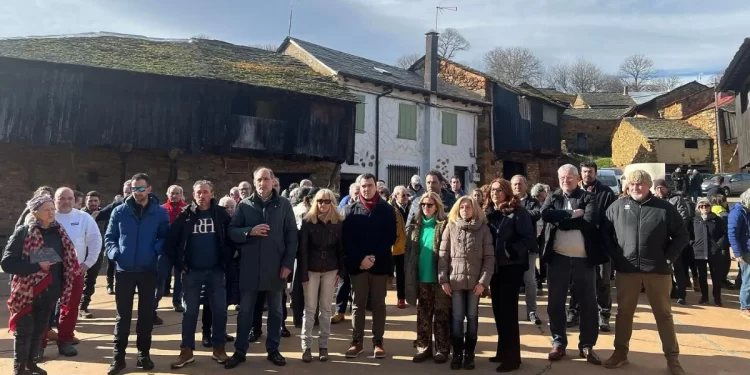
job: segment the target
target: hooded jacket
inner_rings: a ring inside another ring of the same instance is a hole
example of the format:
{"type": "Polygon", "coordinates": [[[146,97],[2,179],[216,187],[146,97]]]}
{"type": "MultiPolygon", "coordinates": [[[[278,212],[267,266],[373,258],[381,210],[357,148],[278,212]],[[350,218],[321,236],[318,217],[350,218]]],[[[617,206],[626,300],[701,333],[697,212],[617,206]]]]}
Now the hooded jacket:
{"type": "Polygon", "coordinates": [[[162,253],[164,244],[168,233],[169,219],[166,209],[160,206],[158,200],[153,196],[149,194],[147,207],[143,208],[137,204],[132,194],[124,202],[113,210],[105,236],[105,245],[108,258],[115,263],[117,271],[126,272],[144,272],[157,270],[158,258],[162,253]]]}
{"type": "Polygon", "coordinates": [[[452,290],[473,290],[479,282],[487,288],[494,273],[495,257],[493,246],[493,238],[488,226],[480,221],[467,222],[459,218],[454,222],[448,223],[442,235],[440,246],[438,266],[438,280],[440,284],[449,283],[452,290]]]}

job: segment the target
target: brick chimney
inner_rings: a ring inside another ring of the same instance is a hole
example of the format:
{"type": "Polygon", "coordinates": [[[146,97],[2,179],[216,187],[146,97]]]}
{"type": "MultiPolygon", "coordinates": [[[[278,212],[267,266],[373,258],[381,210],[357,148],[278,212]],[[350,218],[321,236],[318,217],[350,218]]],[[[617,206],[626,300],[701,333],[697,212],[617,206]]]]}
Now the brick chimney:
{"type": "Polygon", "coordinates": [[[628,94],[629,96],[629,89],[628,85],[624,85],[623,90],[623,95],[627,96],[628,94]]]}
{"type": "Polygon", "coordinates": [[[437,92],[437,85],[439,64],[438,53],[438,39],[439,35],[436,31],[431,31],[426,34],[426,47],[424,63],[424,82],[425,88],[433,92],[437,92]]]}

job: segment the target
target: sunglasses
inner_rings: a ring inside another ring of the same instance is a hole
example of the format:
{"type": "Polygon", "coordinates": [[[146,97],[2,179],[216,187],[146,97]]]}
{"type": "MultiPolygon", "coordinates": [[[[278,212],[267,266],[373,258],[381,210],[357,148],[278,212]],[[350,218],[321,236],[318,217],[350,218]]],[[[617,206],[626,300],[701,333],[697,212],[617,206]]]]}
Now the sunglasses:
{"type": "Polygon", "coordinates": [[[431,208],[435,205],[432,203],[420,203],[420,206],[423,207],[431,208]]]}
{"type": "Polygon", "coordinates": [[[148,187],[143,186],[137,187],[133,186],[135,187],[131,187],[131,190],[134,192],[145,192],[147,188],[148,187]]]}
{"type": "Polygon", "coordinates": [[[708,205],[699,205],[696,207],[701,208],[710,208],[710,206],[708,205]]]}
{"type": "Polygon", "coordinates": [[[332,200],[328,199],[322,199],[317,201],[317,203],[320,205],[327,205],[332,203],[332,200]]]}

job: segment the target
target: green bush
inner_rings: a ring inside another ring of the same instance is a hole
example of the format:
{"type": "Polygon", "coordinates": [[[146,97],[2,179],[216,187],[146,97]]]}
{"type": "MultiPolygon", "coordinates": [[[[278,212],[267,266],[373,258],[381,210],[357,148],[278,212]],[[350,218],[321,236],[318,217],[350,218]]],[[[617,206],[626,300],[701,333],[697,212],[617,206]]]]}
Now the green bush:
{"type": "Polygon", "coordinates": [[[612,161],[612,158],[608,157],[602,157],[604,158],[599,158],[595,160],[595,162],[598,168],[607,168],[614,167],[614,165],[612,161]]]}

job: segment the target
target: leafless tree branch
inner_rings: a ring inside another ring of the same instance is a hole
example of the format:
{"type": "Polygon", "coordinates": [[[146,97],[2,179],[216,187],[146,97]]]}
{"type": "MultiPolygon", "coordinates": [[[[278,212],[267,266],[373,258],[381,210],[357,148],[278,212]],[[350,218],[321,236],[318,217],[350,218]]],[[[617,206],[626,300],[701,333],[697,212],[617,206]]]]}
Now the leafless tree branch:
{"type": "Polygon", "coordinates": [[[653,60],[642,54],[635,54],[626,58],[620,66],[620,72],[624,77],[631,91],[645,91],[647,85],[654,77],[654,73],[655,73],[653,60]]]}
{"type": "Polygon", "coordinates": [[[439,35],[438,42],[438,54],[445,59],[452,59],[457,53],[471,49],[471,44],[463,37],[457,29],[451,28],[447,28],[439,35]]]}
{"type": "Polygon", "coordinates": [[[407,69],[413,65],[413,63],[420,59],[422,55],[414,53],[410,54],[407,54],[402,56],[397,59],[395,65],[401,68],[406,69],[407,69]]]}
{"type": "Polygon", "coordinates": [[[522,47],[509,47],[507,48],[497,47],[485,54],[485,65],[488,73],[509,84],[516,85],[526,82],[539,85],[542,81],[544,74],[543,62],[529,49],[522,47]]]}

